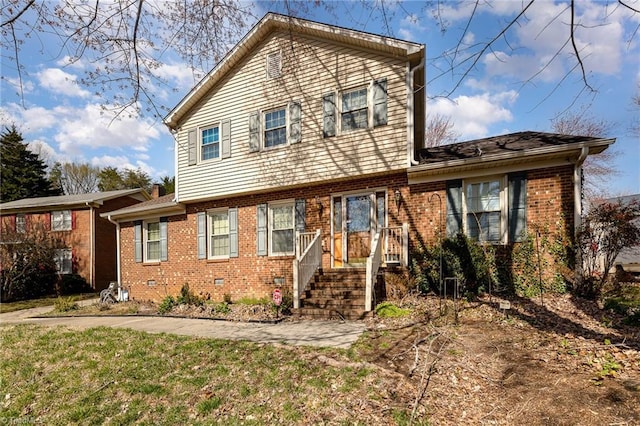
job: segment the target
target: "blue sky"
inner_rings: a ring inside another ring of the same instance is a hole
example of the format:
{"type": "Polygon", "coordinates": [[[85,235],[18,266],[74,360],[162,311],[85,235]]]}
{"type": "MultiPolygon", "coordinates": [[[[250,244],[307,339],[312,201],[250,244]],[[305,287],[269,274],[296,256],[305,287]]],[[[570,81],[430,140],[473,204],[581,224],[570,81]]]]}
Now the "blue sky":
{"type": "MultiPolygon", "coordinates": [[[[451,73],[443,52],[450,52],[459,42],[471,49],[489,40],[512,18],[522,10],[522,1],[481,2],[472,26],[464,32],[474,2],[442,2],[438,22],[425,2],[397,1],[377,2],[363,8],[361,1],[325,2],[324,7],[300,6],[296,11],[300,17],[427,44],[428,113],[451,117],[459,141],[525,130],[551,131],[551,119],[566,111],[604,119],[612,123],[614,130],[608,136],[617,138],[615,164],[620,173],[611,180],[610,195],[640,193],[640,140],[629,129],[640,120],[640,110],[632,106],[632,96],[640,94],[640,34],[634,34],[640,24],[640,15],[615,6],[614,2],[577,1],[576,17],[581,26],[576,33],[576,41],[582,56],[588,81],[595,91],[586,90],[579,71],[567,74],[576,64],[568,46],[561,48],[567,36],[569,18],[566,1],[536,0],[520,24],[514,27],[479,59],[463,80],[459,79],[466,68],[458,66],[451,73]]],[[[22,97],[17,88],[17,73],[3,55],[2,67],[0,121],[5,125],[15,123],[25,138],[48,162],[59,161],[87,162],[102,167],[141,168],[155,178],[174,175],[173,138],[159,120],[129,111],[114,121],[111,112],[104,109],[104,94],[78,83],[89,65],[82,60],[70,65],[58,47],[49,38],[29,39],[23,48],[22,61],[27,71],[23,74],[22,97]]],[[[155,87],[157,98],[168,109],[176,105],[197,81],[192,70],[172,57],[158,71],[174,90],[155,87]]],[[[269,10],[284,13],[283,2],[255,3],[253,13],[258,18],[269,10]]],[[[460,60],[469,50],[462,49],[456,56],[460,60]]],[[[640,0],[628,2],[640,10],[640,0]]]]}

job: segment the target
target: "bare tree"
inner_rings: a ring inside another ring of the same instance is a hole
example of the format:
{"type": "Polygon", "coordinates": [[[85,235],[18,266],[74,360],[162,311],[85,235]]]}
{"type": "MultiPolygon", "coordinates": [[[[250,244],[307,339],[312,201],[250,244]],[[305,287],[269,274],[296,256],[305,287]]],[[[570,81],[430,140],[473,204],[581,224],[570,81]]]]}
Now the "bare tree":
{"type": "MultiPolygon", "coordinates": [[[[610,180],[620,174],[615,165],[615,161],[620,153],[610,148],[599,154],[587,157],[583,166],[585,183],[584,190],[587,198],[601,198],[610,193],[609,187],[610,180]]],[[[552,120],[552,129],[555,133],[584,136],[597,137],[609,137],[616,124],[601,118],[597,118],[583,111],[580,112],[569,112],[557,117],[552,120]]]]}
{"type": "Polygon", "coordinates": [[[92,166],[89,164],[65,163],[56,163],[51,170],[50,177],[63,191],[65,195],[82,194],[96,192],[98,188],[100,168],[92,166]]]}
{"type": "Polygon", "coordinates": [[[456,142],[459,136],[454,130],[454,124],[451,120],[451,118],[438,114],[430,116],[427,116],[424,147],[433,147],[456,142]]]}
{"type": "Polygon", "coordinates": [[[25,70],[20,53],[28,42],[43,43],[44,39],[57,39],[60,47],[57,57],[66,60],[68,64],[82,64],[86,71],[79,84],[94,89],[96,94],[114,93],[113,98],[103,100],[103,105],[109,105],[121,112],[131,107],[156,115],[162,115],[163,110],[155,100],[155,94],[159,89],[174,90],[167,85],[165,65],[172,62],[186,62],[192,71],[195,80],[214,66],[245,31],[247,26],[253,20],[248,3],[232,0],[148,1],[143,0],[95,1],[2,0],[2,14],[0,46],[3,57],[3,66],[7,67],[13,64],[19,80],[19,90],[22,91],[25,70]]]}

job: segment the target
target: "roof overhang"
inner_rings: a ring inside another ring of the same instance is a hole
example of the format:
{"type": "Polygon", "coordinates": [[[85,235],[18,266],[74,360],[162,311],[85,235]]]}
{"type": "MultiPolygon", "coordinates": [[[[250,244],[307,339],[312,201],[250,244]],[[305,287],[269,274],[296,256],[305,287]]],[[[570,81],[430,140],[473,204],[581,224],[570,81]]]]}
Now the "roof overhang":
{"type": "Polygon", "coordinates": [[[165,203],[142,206],[135,206],[100,214],[100,216],[109,220],[117,222],[123,222],[151,218],[173,216],[186,214],[186,206],[175,201],[165,202],[165,203]]]}
{"type": "Polygon", "coordinates": [[[162,121],[172,130],[178,129],[181,120],[198,102],[211,89],[251,51],[258,45],[264,41],[270,33],[278,31],[286,31],[352,46],[356,48],[375,51],[388,56],[406,58],[413,63],[418,64],[424,55],[425,45],[330,25],[268,12],[242,39],[180,102],[162,121]]]}
{"type": "Polygon", "coordinates": [[[575,164],[585,148],[589,155],[598,154],[602,152],[615,142],[615,139],[596,139],[591,141],[556,146],[558,145],[530,149],[521,151],[500,153],[489,155],[483,155],[473,158],[459,159],[412,166],[407,172],[410,184],[431,182],[454,178],[477,176],[491,173],[517,171],[562,165],[575,164]]]}

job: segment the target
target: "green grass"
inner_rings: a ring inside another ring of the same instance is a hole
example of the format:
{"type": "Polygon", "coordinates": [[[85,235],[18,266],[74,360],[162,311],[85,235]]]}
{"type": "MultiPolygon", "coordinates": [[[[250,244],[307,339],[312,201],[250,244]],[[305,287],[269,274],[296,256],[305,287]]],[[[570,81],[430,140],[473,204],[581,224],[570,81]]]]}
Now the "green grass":
{"type": "MultiPolygon", "coordinates": [[[[0,303],[0,313],[7,313],[27,309],[40,307],[53,306],[58,299],[58,296],[49,296],[37,299],[4,303],[4,302],[0,303]]],[[[66,296],[64,297],[71,297],[76,301],[98,297],[98,295],[94,293],[88,293],[86,294],[81,294],[66,296]]]]}
{"type": "Polygon", "coordinates": [[[379,412],[380,404],[389,406],[410,405],[411,401],[399,400],[396,392],[397,378],[384,375],[370,367],[359,367],[357,354],[339,349],[317,349],[146,333],[123,329],[95,328],[82,331],[26,325],[0,325],[0,418],[9,425],[30,418],[47,425],[88,424],[252,424],[295,423],[367,424],[367,412],[387,425],[397,421],[391,411],[379,412]],[[323,356],[335,360],[330,365],[322,361],[323,356]]]}

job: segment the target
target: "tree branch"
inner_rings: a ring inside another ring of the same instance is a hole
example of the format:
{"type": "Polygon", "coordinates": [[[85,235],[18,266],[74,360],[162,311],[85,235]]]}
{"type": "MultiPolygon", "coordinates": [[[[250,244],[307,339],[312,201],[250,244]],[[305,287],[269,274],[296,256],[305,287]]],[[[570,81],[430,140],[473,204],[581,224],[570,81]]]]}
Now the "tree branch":
{"type": "Polygon", "coordinates": [[[1,24],[0,27],[4,27],[8,25],[13,25],[13,23],[17,21],[23,13],[25,13],[35,2],[35,0],[30,0],[21,11],[18,12],[14,17],[10,18],[6,21],[1,24]]]}

